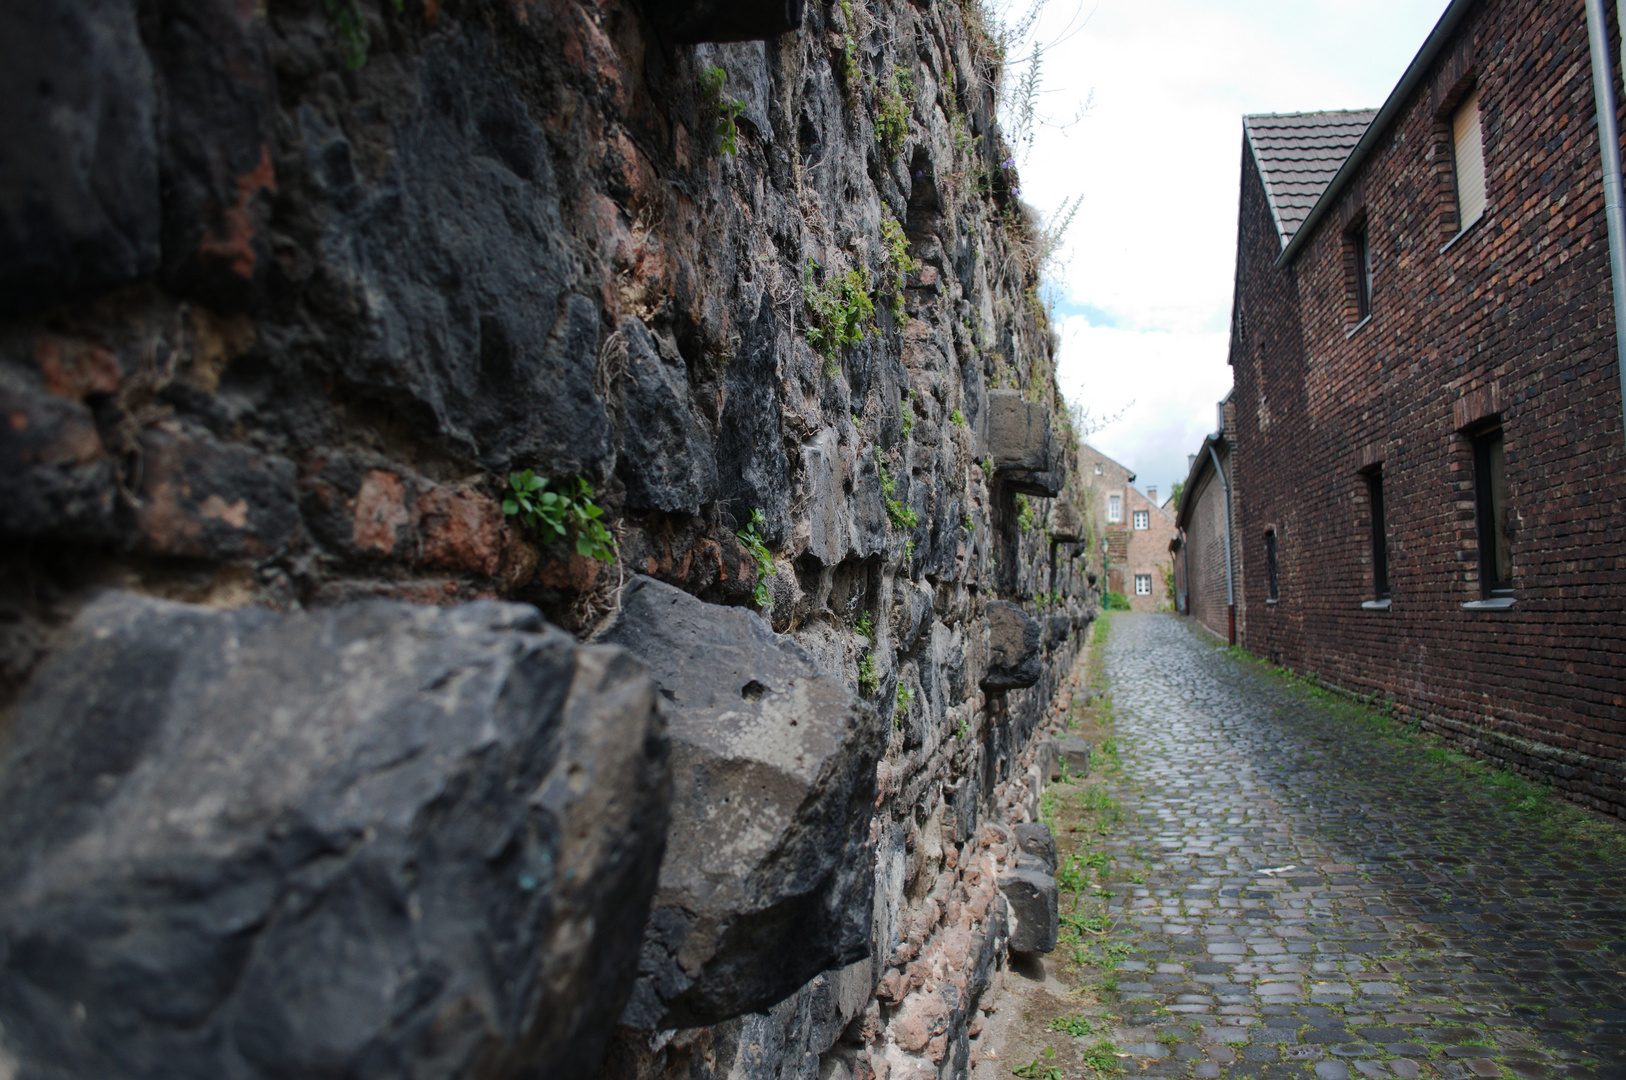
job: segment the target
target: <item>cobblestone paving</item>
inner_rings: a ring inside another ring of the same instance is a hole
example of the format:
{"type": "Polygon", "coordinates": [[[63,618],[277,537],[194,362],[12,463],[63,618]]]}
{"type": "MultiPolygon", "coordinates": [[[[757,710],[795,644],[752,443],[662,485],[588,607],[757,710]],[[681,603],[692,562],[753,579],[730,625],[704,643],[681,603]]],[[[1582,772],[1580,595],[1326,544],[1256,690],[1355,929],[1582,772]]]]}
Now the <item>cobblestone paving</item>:
{"type": "Polygon", "coordinates": [[[1379,737],[1350,707],[1227,654],[1175,616],[1114,616],[1105,656],[1124,770],[1111,784],[1125,817],[1106,847],[1121,865],[1143,865],[1144,884],[1114,887],[1115,940],[1137,950],[1119,965],[1117,991],[1105,995],[1121,1026],[1115,1034],[1129,1075],[1216,1077],[1519,1077],[1626,1079],[1626,870],[1517,810],[1489,783],[1431,759],[1422,749],[1379,737]]]}

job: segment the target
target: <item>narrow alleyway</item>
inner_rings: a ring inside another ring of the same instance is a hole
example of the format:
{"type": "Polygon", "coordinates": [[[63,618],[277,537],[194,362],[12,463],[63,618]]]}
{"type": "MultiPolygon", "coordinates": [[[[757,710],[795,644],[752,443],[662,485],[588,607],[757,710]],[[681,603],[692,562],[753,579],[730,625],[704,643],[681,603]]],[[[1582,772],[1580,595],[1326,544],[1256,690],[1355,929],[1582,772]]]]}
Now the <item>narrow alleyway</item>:
{"type": "MultiPolygon", "coordinates": [[[[1174,615],[1114,615],[1101,659],[1112,705],[1094,786],[1055,788],[1056,797],[1111,809],[1096,829],[1068,823],[1065,807],[1056,813],[1062,853],[1064,946],[1048,962],[1076,1006],[1078,1037],[1068,1038],[1066,1016],[1029,1015],[1046,1033],[1020,1049],[1052,1052],[1016,1075],[1091,1076],[1107,1040],[1127,1075],[1218,1077],[1626,1077],[1626,868],[1615,831],[1555,823],[1522,786],[1467,773],[1441,750],[1385,733],[1373,714],[1224,651],[1174,615]]],[[[1024,1066],[1007,1053],[1001,1073],[1024,1066]]]]}

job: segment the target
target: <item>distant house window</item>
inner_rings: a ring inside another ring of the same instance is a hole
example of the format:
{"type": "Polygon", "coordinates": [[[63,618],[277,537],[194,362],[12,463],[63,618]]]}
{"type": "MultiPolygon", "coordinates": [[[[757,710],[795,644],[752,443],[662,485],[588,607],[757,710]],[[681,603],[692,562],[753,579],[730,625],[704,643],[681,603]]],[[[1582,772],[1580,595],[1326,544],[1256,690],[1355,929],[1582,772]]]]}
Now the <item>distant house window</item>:
{"type": "Polygon", "coordinates": [[[1479,95],[1477,90],[1468,96],[1458,108],[1452,119],[1458,230],[1465,230],[1481,216],[1486,206],[1486,181],[1479,102],[1479,95]]]}
{"type": "Polygon", "coordinates": [[[1103,471],[1103,467],[1101,463],[1096,463],[1094,467],[1094,473],[1097,475],[1102,475],[1103,471]]]}
{"type": "Polygon", "coordinates": [[[1374,598],[1380,600],[1389,598],[1391,593],[1387,553],[1386,514],[1382,470],[1381,465],[1370,469],[1365,475],[1369,498],[1373,586],[1374,598]]]}
{"type": "Polygon", "coordinates": [[[1148,574],[1137,574],[1134,576],[1135,588],[1135,594],[1142,596],[1150,596],[1152,593],[1152,575],[1148,574]]]}
{"type": "Polygon", "coordinates": [[[1110,495],[1108,502],[1108,512],[1107,517],[1109,523],[1121,523],[1122,517],[1122,508],[1121,497],[1117,495],[1110,495]]]}
{"type": "Polygon", "coordinates": [[[1368,227],[1365,220],[1349,233],[1353,275],[1352,285],[1355,304],[1355,315],[1357,322],[1370,316],[1372,303],[1373,279],[1368,227]]]}
{"type": "Polygon", "coordinates": [[[1277,538],[1275,530],[1271,529],[1264,533],[1267,574],[1268,599],[1276,601],[1279,597],[1279,583],[1277,538]]]}
{"type": "Polygon", "coordinates": [[[1139,530],[1149,529],[1149,511],[1135,511],[1132,516],[1133,524],[1133,528],[1139,530]]]}
{"type": "Polygon", "coordinates": [[[1509,514],[1505,467],[1505,455],[1502,426],[1498,425],[1480,431],[1473,437],[1476,511],[1479,555],[1479,573],[1482,598],[1513,595],[1511,566],[1512,522],[1509,514]]]}

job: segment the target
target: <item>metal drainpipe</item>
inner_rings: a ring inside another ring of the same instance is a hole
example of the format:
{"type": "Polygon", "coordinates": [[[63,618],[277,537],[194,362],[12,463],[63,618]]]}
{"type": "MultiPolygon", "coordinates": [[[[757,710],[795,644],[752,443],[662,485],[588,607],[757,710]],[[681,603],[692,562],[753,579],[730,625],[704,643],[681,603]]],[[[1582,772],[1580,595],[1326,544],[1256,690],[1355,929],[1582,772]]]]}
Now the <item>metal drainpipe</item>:
{"type": "MultiPolygon", "coordinates": [[[[1613,74],[1603,0],[1585,0],[1603,175],[1605,208],[1617,344],[1617,371],[1622,391],[1623,433],[1626,437],[1626,217],[1622,204],[1622,171],[1613,82],[1613,74]]],[[[1617,18],[1626,18],[1626,0],[1617,0],[1617,18]]]]}
{"type": "Polygon", "coordinates": [[[1225,549],[1228,607],[1228,645],[1233,646],[1237,644],[1236,635],[1235,604],[1231,538],[1232,527],[1231,512],[1231,502],[1229,486],[1211,442],[1207,448],[1216,472],[1220,480],[1225,501],[1225,521],[1224,544],[1225,549]]]}

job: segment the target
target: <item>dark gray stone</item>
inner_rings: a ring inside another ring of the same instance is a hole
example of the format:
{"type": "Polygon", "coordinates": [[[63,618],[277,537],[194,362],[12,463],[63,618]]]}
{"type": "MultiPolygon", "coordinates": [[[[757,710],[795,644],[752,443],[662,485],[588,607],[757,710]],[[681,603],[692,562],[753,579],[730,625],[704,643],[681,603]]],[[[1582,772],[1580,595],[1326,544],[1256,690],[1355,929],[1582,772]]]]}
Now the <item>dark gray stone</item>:
{"type": "Polygon", "coordinates": [[[1014,951],[1028,953],[1048,953],[1055,948],[1059,931],[1057,886],[1053,876],[1031,869],[1019,868],[1000,875],[999,886],[1009,905],[1013,924],[1010,931],[1009,948],[1014,951]]]}
{"type": "Polygon", "coordinates": [[[645,0],[645,7],[653,21],[675,42],[690,44],[705,42],[733,42],[771,38],[801,28],[804,0],[645,0]]]}
{"type": "Polygon", "coordinates": [[[160,207],[159,162],[156,126],[157,99],[132,0],[22,0],[0,6],[0,316],[21,314],[151,272],[159,263],[160,207]]]}
{"type": "Polygon", "coordinates": [[[981,684],[986,689],[994,690],[1028,687],[1037,683],[1042,673],[1041,624],[1010,601],[991,601],[985,606],[989,629],[989,663],[981,684]]]}
{"type": "Polygon", "coordinates": [[[1035,744],[1035,763],[1042,778],[1048,783],[1063,779],[1062,764],[1057,743],[1054,739],[1042,739],[1035,744]]]}
{"type": "Polygon", "coordinates": [[[1056,614],[1045,617],[1045,647],[1047,652],[1066,642],[1072,627],[1072,620],[1070,616],[1065,614],[1056,614]]]}
{"type": "Polygon", "coordinates": [[[545,135],[500,69],[490,37],[477,29],[428,48],[417,70],[418,108],[397,135],[391,167],[375,187],[367,187],[348,137],[308,107],[297,113],[313,183],[333,208],[322,244],[332,279],[345,285],[323,301],[357,325],[359,340],[337,350],[342,380],[388,403],[448,447],[498,474],[522,464],[550,476],[583,475],[602,482],[613,464],[608,415],[594,385],[599,357],[599,304],[570,288],[575,275],[545,135]]]}
{"type": "Polygon", "coordinates": [[[92,414],[84,404],[48,393],[4,365],[0,367],[0,449],[0,534],[16,537],[105,540],[114,536],[115,478],[112,464],[105,452],[92,414]]]}
{"type": "Polygon", "coordinates": [[[761,509],[766,517],[765,537],[770,546],[782,545],[787,535],[790,507],[789,460],[784,449],[780,416],[777,326],[769,301],[764,298],[755,318],[742,325],[740,345],[724,376],[724,403],[717,441],[718,491],[729,513],[741,524],[750,520],[752,510],[761,509]]]}
{"type": "Polygon", "coordinates": [[[637,577],[623,594],[620,614],[602,639],[624,646],[647,664],[669,703],[674,785],[673,822],[658,894],[644,940],[639,980],[622,1021],[633,1028],[652,1029],[699,1026],[771,1007],[818,974],[868,956],[875,868],[869,833],[883,724],[864,711],[843,683],[819,672],[806,652],[747,610],[708,604],[651,578],[637,577]]]}
{"type": "Polygon", "coordinates": [[[985,455],[993,460],[996,478],[1012,491],[1048,497],[1059,494],[1065,482],[1065,462],[1051,430],[1048,410],[1043,404],[1024,401],[1018,390],[994,390],[988,394],[988,409],[984,440],[985,455]]]}
{"type": "Polygon", "coordinates": [[[1089,776],[1093,747],[1091,743],[1075,735],[1065,735],[1058,741],[1058,752],[1066,775],[1061,778],[1084,777],[1089,776]]]}
{"type": "Polygon", "coordinates": [[[1049,529],[1053,540],[1062,543],[1077,543],[1087,540],[1088,526],[1085,517],[1069,498],[1061,497],[1054,502],[1051,509],[1049,529]]]}
{"type": "Polygon", "coordinates": [[[170,1078],[579,1076],[594,1068],[630,986],[663,846],[670,792],[657,694],[643,670],[620,649],[581,647],[526,607],[485,602],[449,609],[377,602],[315,612],[221,611],[114,593],[85,609],[20,702],[0,778],[0,1062],[31,1078],[170,1078]]]}
{"type": "Polygon", "coordinates": [[[1018,844],[1021,850],[1033,856],[1045,865],[1047,873],[1053,874],[1057,864],[1057,853],[1054,838],[1048,825],[1038,822],[1028,822],[1016,825],[1013,830],[1018,844]]]}
{"type": "Polygon", "coordinates": [[[690,409],[690,387],[683,359],[673,348],[666,357],[641,321],[628,317],[621,322],[620,331],[625,348],[622,444],[617,466],[627,488],[626,504],[629,509],[694,514],[716,497],[717,480],[716,465],[710,433],[690,409]]]}

